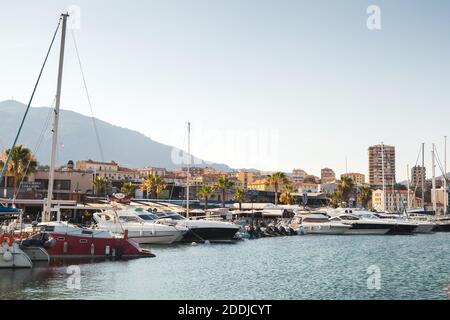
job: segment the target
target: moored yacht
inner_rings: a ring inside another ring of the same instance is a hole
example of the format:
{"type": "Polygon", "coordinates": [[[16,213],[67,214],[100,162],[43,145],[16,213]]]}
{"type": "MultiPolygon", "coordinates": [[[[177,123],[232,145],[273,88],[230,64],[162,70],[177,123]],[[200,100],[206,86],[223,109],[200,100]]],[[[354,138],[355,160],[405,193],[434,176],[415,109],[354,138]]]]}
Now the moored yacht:
{"type": "Polygon", "coordinates": [[[384,222],[384,223],[388,223],[392,225],[392,229],[386,234],[396,235],[405,234],[413,234],[418,227],[417,223],[411,222],[406,219],[399,218],[392,214],[374,213],[366,211],[355,211],[354,214],[358,216],[367,218],[372,219],[378,219],[384,222]]]}
{"type": "Polygon", "coordinates": [[[144,214],[138,215],[144,219],[157,219],[157,220],[167,224],[179,227],[183,227],[188,229],[181,240],[183,242],[202,242],[206,241],[215,242],[231,241],[234,240],[236,234],[239,230],[240,226],[229,222],[212,220],[200,219],[190,220],[176,213],[159,213],[157,214],[144,214]]]}
{"type": "Polygon", "coordinates": [[[334,221],[344,223],[342,224],[350,225],[350,229],[348,229],[344,234],[361,235],[381,235],[386,234],[391,231],[394,227],[392,223],[387,223],[380,220],[382,219],[375,219],[367,218],[360,216],[354,215],[350,213],[343,213],[341,214],[336,214],[331,216],[330,221],[334,221]]]}
{"type": "Polygon", "coordinates": [[[98,213],[94,213],[93,218],[97,224],[98,228],[108,230],[114,233],[123,234],[127,229],[128,233],[128,237],[140,244],[170,244],[174,242],[180,241],[188,230],[186,227],[176,225],[173,226],[160,223],[156,220],[144,219],[143,217],[146,212],[141,208],[127,208],[129,209],[115,210],[108,210],[98,213]]]}
{"type": "Polygon", "coordinates": [[[154,257],[150,250],[143,249],[135,242],[127,237],[127,233],[123,236],[114,235],[109,231],[86,228],[82,228],[67,222],[59,221],[51,221],[38,224],[41,229],[41,233],[45,233],[55,239],[55,244],[51,247],[46,249],[51,258],[103,258],[108,257],[127,258],[154,257]]]}
{"type": "Polygon", "coordinates": [[[328,235],[342,234],[346,233],[351,227],[351,225],[346,224],[336,221],[330,221],[328,216],[326,214],[318,213],[311,214],[303,215],[298,215],[294,217],[290,225],[298,232],[299,228],[302,228],[303,232],[310,234],[330,234],[328,235]]]}

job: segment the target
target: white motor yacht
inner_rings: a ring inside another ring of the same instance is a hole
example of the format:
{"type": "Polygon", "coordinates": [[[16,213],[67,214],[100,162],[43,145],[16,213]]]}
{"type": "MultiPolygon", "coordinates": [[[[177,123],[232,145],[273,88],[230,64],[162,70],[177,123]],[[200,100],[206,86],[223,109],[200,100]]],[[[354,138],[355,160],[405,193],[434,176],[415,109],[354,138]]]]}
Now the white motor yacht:
{"type": "Polygon", "coordinates": [[[299,227],[293,229],[298,232],[298,228],[299,228],[303,228],[302,230],[308,234],[326,234],[330,235],[343,234],[347,232],[351,227],[351,225],[336,221],[330,221],[328,216],[326,214],[318,213],[313,213],[315,214],[299,215],[294,217],[292,223],[295,227],[296,224],[299,227]]]}
{"type": "Polygon", "coordinates": [[[236,234],[239,230],[240,226],[233,223],[223,221],[203,219],[188,219],[177,213],[169,212],[163,212],[165,213],[149,214],[141,218],[148,219],[157,219],[163,223],[180,227],[188,228],[188,231],[181,240],[183,242],[205,242],[203,241],[218,242],[231,241],[235,239],[236,234]]]}
{"type": "Polygon", "coordinates": [[[114,210],[108,210],[98,213],[94,213],[93,217],[99,228],[108,230],[114,233],[124,233],[127,229],[129,238],[140,244],[170,244],[181,240],[188,229],[182,226],[172,226],[157,222],[157,220],[145,219],[146,212],[141,208],[126,208],[128,209],[114,210]]]}
{"type": "Polygon", "coordinates": [[[386,234],[413,234],[416,230],[418,228],[418,224],[409,220],[405,218],[404,219],[392,214],[375,213],[367,211],[353,211],[353,214],[359,217],[363,217],[367,219],[376,220],[388,224],[392,225],[392,229],[386,234]]]}
{"type": "Polygon", "coordinates": [[[361,235],[382,235],[387,233],[394,228],[394,225],[391,223],[383,221],[380,219],[373,219],[362,217],[357,216],[350,213],[342,213],[334,215],[330,218],[330,221],[334,221],[344,223],[342,224],[350,225],[350,229],[348,229],[344,234],[361,235]]]}

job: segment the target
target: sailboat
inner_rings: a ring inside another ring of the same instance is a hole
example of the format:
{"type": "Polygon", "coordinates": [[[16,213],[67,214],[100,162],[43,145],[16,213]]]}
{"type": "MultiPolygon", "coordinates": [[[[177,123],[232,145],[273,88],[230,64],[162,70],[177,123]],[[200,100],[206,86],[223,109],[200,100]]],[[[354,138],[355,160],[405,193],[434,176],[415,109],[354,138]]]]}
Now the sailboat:
{"type": "Polygon", "coordinates": [[[151,251],[142,248],[135,242],[127,237],[127,231],[123,236],[115,235],[108,231],[84,228],[62,221],[59,207],[53,207],[53,203],[52,199],[54,184],[54,174],[56,162],[56,152],[58,136],[58,129],[61,94],[62,77],[64,56],[66,29],[68,14],[61,14],[62,26],[57,87],[52,135],[51,163],[49,173],[49,181],[47,198],[44,204],[44,208],[42,216],[42,222],[37,225],[42,235],[54,238],[57,242],[47,250],[51,258],[93,258],[116,257],[128,258],[149,257],[154,257],[151,251]],[[51,221],[52,215],[55,211],[56,215],[56,221],[51,221]]]}
{"type": "Polygon", "coordinates": [[[189,219],[190,211],[190,181],[191,165],[190,142],[191,125],[188,121],[188,155],[187,172],[186,195],[186,218],[176,213],[166,213],[160,216],[159,220],[169,224],[175,225],[179,227],[187,228],[188,230],[184,235],[180,242],[203,242],[207,241],[214,242],[227,242],[233,240],[240,227],[233,223],[221,221],[215,221],[203,219],[194,219],[196,220],[189,219]]]}

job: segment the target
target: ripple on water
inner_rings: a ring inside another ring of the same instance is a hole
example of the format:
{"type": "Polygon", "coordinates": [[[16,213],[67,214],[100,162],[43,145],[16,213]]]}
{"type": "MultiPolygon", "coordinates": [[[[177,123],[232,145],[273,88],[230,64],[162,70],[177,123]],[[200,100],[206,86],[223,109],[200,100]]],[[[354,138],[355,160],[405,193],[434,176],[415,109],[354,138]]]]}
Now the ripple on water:
{"type": "Polygon", "coordinates": [[[81,264],[81,289],[68,289],[66,267],[40,267],[29,270],[0,270],[0,297],[4,299],[144,299],[447,299],[450,280],[450,233],[412,236],[305,236],[261,239],[229,244],[159,246],[151,247],[158,257],[149,259],[81,264]],[[380,290],[369,290],[367,286],[367,268],[372,265],[377,266],[381,273],[380,290]]]}

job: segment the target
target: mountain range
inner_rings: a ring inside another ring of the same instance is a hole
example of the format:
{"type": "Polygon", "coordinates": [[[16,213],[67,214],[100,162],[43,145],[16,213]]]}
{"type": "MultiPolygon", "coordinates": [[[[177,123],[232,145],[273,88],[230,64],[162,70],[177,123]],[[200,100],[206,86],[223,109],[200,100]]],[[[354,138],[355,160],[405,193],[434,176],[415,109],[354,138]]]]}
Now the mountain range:
{"type": "MultiPolygon", "coordinates": [[[[96,136],[92,118],[75,112],[61,109],[60,114],[57,161],[58,165],[66,164],[70,160],[85,160],[89,159],[103,161],[109,161],[113,160],[125,167],[138,168],[149,166],[171,169],[183,166],[183,164],[172,162],[172,152],[182,152],[171,146],[160,143],[134,130],[113,125],[99,119],[95,119],[99,134],[101,147],[104,157],[102,158],[96,136]]],[[[40,165],[50,164],[51,138],[50,132],[53,120],[52,108],[47,107],[31,107],[24,124],[18,143],[26,146],[34,152],[40,165]]],[[[27,105],[14,100],[7,100],[0,103],[0,150],[4,151],[10,147],[17,132],[27,105]]],[[[228,165],[209,162],[193,157],[193,162],[200,167],[211,167],[223,171],[232,171],[228,165]]]]}

